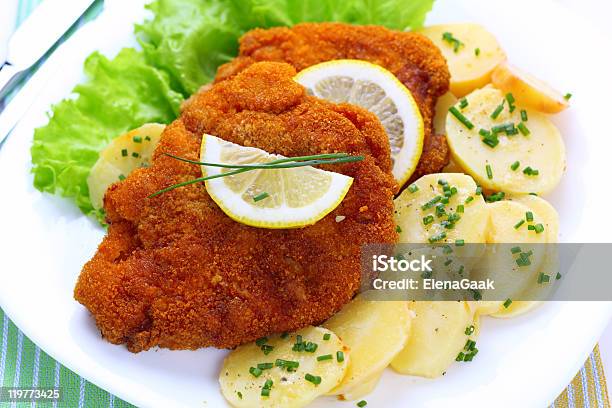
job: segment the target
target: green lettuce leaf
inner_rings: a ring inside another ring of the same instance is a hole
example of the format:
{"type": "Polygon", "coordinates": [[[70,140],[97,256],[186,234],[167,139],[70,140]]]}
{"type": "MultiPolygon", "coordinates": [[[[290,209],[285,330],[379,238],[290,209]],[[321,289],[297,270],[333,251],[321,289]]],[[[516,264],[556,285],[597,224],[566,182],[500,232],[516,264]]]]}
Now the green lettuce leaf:
{"type": "Polygon", "coordinates": [[[228,61],[236,55],[239,37],[249,30],[259,27],[288,26],[303,22],[335,21],[356,24],[374,24],[400,30],[420,27],[433,4],[432,0],[228,0],[156,0],[147,6],[154,13],[154,18],[136,27],[136,31],[148,61],[155,66],[170,73],[173,88],[187,96],[193,93],[202,85],[212,80],[219,65],[228,61]]]}
{"type": "Polygon", "coordinates": [[[170,88],[167,74],[147,64],[142,53],[132,49],[123,49],[112,61],[97,52],[89,56],[85,63],[85,71],[90,80],[74,87],[76,98],[63,100],[52,108],[52,115],[47,125],[35,130],[34,139],[31,151],[35,187],[41,191],[60,194],[73,199],[85,214],[97,215],[90,202],[87,181],[89,171],[98,158],[98,152],[111,140],[119,134],[148,122],[170,123],[178,114],[182,96],[170,88]]]}

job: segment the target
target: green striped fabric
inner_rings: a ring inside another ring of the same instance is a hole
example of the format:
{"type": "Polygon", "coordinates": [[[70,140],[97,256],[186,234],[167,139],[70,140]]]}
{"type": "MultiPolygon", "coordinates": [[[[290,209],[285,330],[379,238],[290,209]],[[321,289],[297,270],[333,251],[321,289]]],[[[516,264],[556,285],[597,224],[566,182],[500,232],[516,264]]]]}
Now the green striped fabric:
{"type": "MultiPolygon", "coordinates": [[[[0,386],[29,388],[34,387],[61,387],[63,391],[62,401],[54,403],[32,403],[28,402],[10,403],[0,403],[0,408],[9,407],[96,407],[132,407],[132,405],[95,386],[55,361],[25,336],[0,309],[0,386]]],[[[605,408],[610,407],[603,370],[597,348],[573,381],[552,405],[554,407],[590,407],[605,408]]],[[[17,24],[23,21],[42,0],[20,0],[18,9],[17,24]]],[[[101,11],[102,1],[97,1],[95,5],[85,14],[65,36],[67,38],[85,22],[95,17],[101,11]]],[[[0,102],[0,109],[17,91],[15,91],[4,100],[0,102]]]]}

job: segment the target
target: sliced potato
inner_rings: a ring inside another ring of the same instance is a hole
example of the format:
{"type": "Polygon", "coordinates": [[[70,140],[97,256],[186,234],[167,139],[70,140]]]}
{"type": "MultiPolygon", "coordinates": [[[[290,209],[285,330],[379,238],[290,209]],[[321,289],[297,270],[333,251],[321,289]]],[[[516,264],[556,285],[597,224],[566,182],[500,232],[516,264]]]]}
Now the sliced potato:
{"type": "Polygon", "coordinates": [[[411,323],[414,314],[409,310],[407,301],[374,301],[364,300],[363,295],[356,298],[344,307],[341,311],[325,322],[324,326],[337,334],[350,349],[351,359],[346,375],[340,384],[330,392],[334,394],[342,394],[349,396],[357,391],[363,383],[371,380],[386,367],[395,356],[405,345],[410,331],[411,323]]]}
{"type": "Polygon", "coordinates": [[[219,379],[223,396],[235,407],[303,407],[319,396],[324,394],[339,384],[346,373],[349,362],[349,350],[336,334],[324,328],[311,326],[292,334],[283,340],[279,335],[269,339],[266,344],[274,348],[266,356],[258,344],[250,343],[236,348],[224,360],[219,379]],[[302,340],[316,343],[318,346],[315,352],[297,351],[292,350],[298,335],[302,336],[302,340]],[[277,359],[298,362],[299,366],[293,372],[276,365],[277,359]],[[261,374],[256,378],[250,371],[251,367],[256,367],[262,363],[274,363],[273,368],[263,369],[261,374]],[[267,380],[273,381],[269,396],[262,396],[262,389],[267,380]],[[320,377],[320,382],[317,386],[305,379],[306,374],[320,377]],[[336,354],[339,350],[344,352],[344,361],[338,363],[336,354]],[[332,355],[332,359],[318,361],[317,356],[332,355]],[[329,340],[322,339],[325,334],[330,336],[329,340]]]}
{"type": "Polygon", "coordinates": [[[449,24],[437,25],[423,28],[420,32],[432,40],[440,49],[447,61],[451,75],[450,90],[455,96],[461,97],[476,89],[481,87],[490,82],[491,74],[495,67],[506,59],[506,55],[493,35],[480,25],[467,23],[465,24],[449,24]]]}
{"type": "Polygon", "coordinates": [[[528,195],[511,195],[507,197],[509,200],[520,203],[530,208],[538,218],[534,219],[534,223],[540,223],[544,225],[546,234],[546,243],[554,243],[558,242],[559,226],[559,217],[555,208],[546,200],[537,196],[526,194],[528,195]]]}
{"type": "Polygon", "coordinates": [[[135,169],[148,166],[165,126],[161,124],[151,123],[130,131],[115,138],[100,152],[98,160],[92,168],[87,180],[90,199],[94,208],[99,209],[103,207],[103,200],[105,192],[110,185],[126,177],[135,169]]]}
{"type": "Polygon", "coordinates": [[[504,133],[498,134],[498,145],[491,147],[483,142],[483,137],[478,133],[482,129],[489,131],[495,126],[511,123],[517,126],[521,122],[520,107],[510,114],[507,102],[497,118],[492,120],[491,115],[506,97],[499,89],[488,86],[472,93],[466,97],[468,105],[460,112],[475,126],[470,130],[453,115],[447,116],[447,138],[453,159],[485,188],[490,190],[516,194],[535,193],[542,194],[550,192],[559,183],[565,167],[565,146],[558,130],[546,115],[533,111],[528,111],[528,120],[525,125],[530,133],[526,136],[517,131],[515,135],[508,136],[504,133]],[[537,175],[525,173],[527,167],[538,171],[537,175]],[[520,163],[514,171],[512,167],[515,162],[520,163]]]}
{"type": "Polygon", "coordinates": [[[429,174],[422,177],[403,191],[401,195],[395,199],[396,224],[401,228],[399,243],[427,243],[431,240],[442,243],[447,242],[453,243],[458,239],[462,239],[466,242],[485,242],[485,232],[488,222],[488,209],[482,196],[476,194],[477,186],[472,178],[464,174],[454,173],[429,174]],[[431,201],[444,196],[444,189],[440,181],[448,183],[449,188],[456,188],[457,192],[450,197],[448,204],[443,206],[446,215],[438,217],[436,207],[440,202],[426,208],[431,201]],[[448,221],[450,214],[457,214],[460,218],[449,230],[443,222],[448,221]],[[460,204],[465,208],[463,213],[457,213],[457,208],[460,204]],[[432,222],[426,224],[425,217],[433,217],[432,222]],[[472,197],[471,202],[466,203],[467,197],[472,197]],[[418,188],[415,192],[411,191],[418,188]]]}
{"type": "Polygon", "coordinates": [[[435,114],[433,122],[434,126],[434,130],[436,134],[446,134],[446,118],[449,112],[449,108],[457,103],[457,98],[450,92],[445,93],[445,94],[438,98],[435,108],[435,114]]]}
{"type": "Polygon", "coordinates": [[[459,301],[449,301],[445,302],[413,302],[410,307],[417,314],[414,319],[410,336],[405,348],[391,361],[391,367],[396,371],[402,374],[413,375],[430,378],[441,376],[454,361],[458,355],[463,349],[468,339],[473,339],[477,336],[476,330],[470,335],[466,335],[466,329],[474,324],[474,312],[467,302],[459,301]]]}
{"type": "Polygon", "coordinates": [[[505,93],[511,92],[519,105],[528,107],[537,111],[552,114],[560,112],[569,106],[568,100],[559,92],[544,82],[516,67],[507,62],[503,62],[493,71],[491,79],[493,85],[505,93]]]}

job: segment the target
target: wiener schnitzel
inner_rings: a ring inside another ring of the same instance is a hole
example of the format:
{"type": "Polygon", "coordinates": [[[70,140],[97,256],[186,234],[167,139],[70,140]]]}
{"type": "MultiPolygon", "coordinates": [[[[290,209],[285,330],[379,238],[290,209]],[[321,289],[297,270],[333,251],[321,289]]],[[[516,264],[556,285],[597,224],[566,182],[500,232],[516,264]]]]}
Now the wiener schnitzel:
{"type": "Polygon", "coordinates": [[[434,108],[438,97],[448,91],[450,75],[444,58],[438,48],[426,37],[418,33],[393,31],[379,26],[357,26],[339,23],[302,23],[289,28],[255,29],[245,34],[240,41],[240,52],[238,57],[218,69],[217,82],[230,78],[257,61],[275,61],[286,62],[295,67],[297,71],[322,62],[338,59],[356,59],[365,60],[382,66],[394,74],[412,93],[423,116],[425,131],[423,154],[411,179],[414,180],[425,174],[439,172],[448,162],[449,150],[444,136],[434,134],[433,129],[434,108]]]}
{"type": "Polygon", "coordinates": [[[296,72],[292,65],[261,61],[195,95],[180,117],[164,130],[150,167],[136,170],[124,180],[109,187],[104,202],[109,229],[95,256],[84,266],[75,289],[75,298],[91,312],[105,339],[116,344],[126,343],[129,350],[136,352],[159,346],[174,349],[193,349],[210,346],[230,348],[272,333],[293,330],[325,321],[353,297],[360,285],[360,254],[362,245],[368,243],[391,243],[397,240],[393,215],[393,196],[398,190],[391,174],[390,148],[384,129],[374,115],[360,108],[344,104],[336,105],[307,95],[304,88],[292,80],[296,72]],[[286,230],[270,230],[251,227],[235,222],[223,213],[207,193],[203,183],[189,185],[152,198],[147,196],[170,185],[201,176],[199,166],[176,160],[163,154],[168,153],[194,160],[198,159],[202,133],[208,133],[240,145],[257,147],[272,153],[293,156],[340,152],[365,155],[364,161],[324,168],[351,176],[355,181],[342,203],[322,220],[309,227],[286,230]]]}

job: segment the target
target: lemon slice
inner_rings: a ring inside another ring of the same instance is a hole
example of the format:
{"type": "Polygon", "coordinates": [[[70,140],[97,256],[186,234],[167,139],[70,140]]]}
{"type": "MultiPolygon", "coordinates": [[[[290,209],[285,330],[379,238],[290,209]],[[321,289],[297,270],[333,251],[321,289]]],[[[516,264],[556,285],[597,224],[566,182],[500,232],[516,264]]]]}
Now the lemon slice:
{"type": "Polygon", "coordinates": [[[423,120],[419,109],[411,93],[392,73],[377,65],[365,61],[348,59],[329,61],[312,66],[297,74],[295,80],[306,88],[311,95],[337,103],[348,103],[362,107],[374,113],[381,122],[389,138],[393,165],[393,175],[400,187],[408,180],[414,171],[422,153],[424,132],[423,120]]]}
{"type": "MultiPolygon", "coordinates": [[[[243,224],[258,227],[275,229],[301,227],[313,224],[329,213],[340,204],[352,184],[353,178],[338,173],[326,171],[309,166],[271,170],[259,169],[212,179],[205,182],[209,195],[229,217],[243,224]]],[[[201,162],[239,165],[265,163],[286,158],[283,156],[270,154],[260,149],[242,146],[205,134],[201,146],[201,162]]],[[[202,166],[202,172],[205,177],[218,175],[235,170],[220,167],[202,166]]]]}

